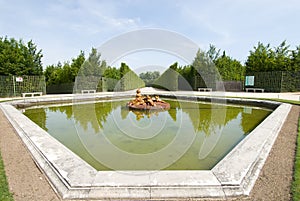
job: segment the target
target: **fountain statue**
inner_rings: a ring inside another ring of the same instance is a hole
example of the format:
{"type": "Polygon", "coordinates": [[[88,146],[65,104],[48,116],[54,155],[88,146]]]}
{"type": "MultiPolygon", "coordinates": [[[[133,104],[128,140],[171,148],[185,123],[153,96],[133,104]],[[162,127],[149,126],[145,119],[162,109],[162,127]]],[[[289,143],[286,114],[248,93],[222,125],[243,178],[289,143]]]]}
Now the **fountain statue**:
{"type": "Polygon", "coordinates": [[[155,97],[153,98],[149,95],[143,96],[140,89],[137,89],[135,99],[132,100],[127,103],[127,105],[130,109],[147,110],[153,109],[158,110],[170,109],[170,104],[160,99],[161,98],[157,95],[153,96],[155,97]]]}

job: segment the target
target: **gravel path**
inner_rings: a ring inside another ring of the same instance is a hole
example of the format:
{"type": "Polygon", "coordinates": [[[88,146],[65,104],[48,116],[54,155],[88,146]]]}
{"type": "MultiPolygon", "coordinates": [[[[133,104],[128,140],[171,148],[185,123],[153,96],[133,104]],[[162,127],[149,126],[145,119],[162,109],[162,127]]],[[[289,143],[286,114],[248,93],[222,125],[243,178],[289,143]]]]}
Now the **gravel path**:
{"type": "Polygon", "coordinates": [[[291,200],[291,194],[290,189],[291,183],[293,179],[293,171],[295,155],[296,144],[298,125],[298,121],[300,110],[300,106],[293,106],[291,111],[288,116],[286,121],[283,126],[274,144],[263,168],[261,172],[249,197],[242,198],[230,199],[231,200],[235,200],[276,201],[286,201],[291,200]]]}
{"type": "MultiPolygon", "coordinates": [[[[10,190],[13,193],[15,201],[52,201],[61,200],[52,189],[44,175],[40,171],[32,160],[31,156],[14,130],[0,109],[0,149],[3,159],[10,190]]],[[[297,127],[300,109],[300,106],[293,106],[287,120],[283,126],[281,131],[277,139],[254,187],[249,197],[229,198],[227,200],[261,200],[265,201],[286,200],[291,200],[290,187],[292,179],[293,169],[297,131],[297,127]]]]}

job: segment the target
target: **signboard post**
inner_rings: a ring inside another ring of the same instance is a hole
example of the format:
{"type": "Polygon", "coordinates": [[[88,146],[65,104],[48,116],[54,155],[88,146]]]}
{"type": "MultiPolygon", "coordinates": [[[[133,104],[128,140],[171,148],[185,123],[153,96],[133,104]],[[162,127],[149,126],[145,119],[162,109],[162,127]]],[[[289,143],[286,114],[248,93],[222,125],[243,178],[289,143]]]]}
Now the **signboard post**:
{"type": "Polygon", "coordinates": [[[13,76],[12,78],[13,80],[13,84],[14,96],[16,96],[16,82],[23,82],[23,78],[21,77],[17,77],[13,76]]]}

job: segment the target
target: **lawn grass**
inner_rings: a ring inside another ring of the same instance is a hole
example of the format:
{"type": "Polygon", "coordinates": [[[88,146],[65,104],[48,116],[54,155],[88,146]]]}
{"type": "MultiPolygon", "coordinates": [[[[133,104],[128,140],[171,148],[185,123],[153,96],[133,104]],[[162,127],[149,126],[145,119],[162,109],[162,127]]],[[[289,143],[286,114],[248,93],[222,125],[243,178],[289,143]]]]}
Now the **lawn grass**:
{"type": "Polygon", "coordinates": [[[294,171],[294,179],[292,185],[291,192],[292,190],[293,200],[296,201],[300,200],[300,118],[299,116],[298,125],[298,130],[297,143],[297,147],[295,160],[294,171]]]}
{"type": "Polygon", "coordinates": [[[7,181],[5,173],[4,166],[1,154],[0,152],[0,200],[3,201],[13,201],[13,197],[12,193],[9,192],[8,184],[7,181]]]}
{"type": "Polygon", "coordinates": [[[279,99],[264,99],[267,100],[271,100],[280,102],[287,103],[295,105],[300,105],[300,101],[291,100],[279,99]]]}
{"type": "MultiPolygon", "coordinates": [[[[281,99],[269,98],[255,98],[247,97],[243,97],[243,99],[259,100],[275,101],[278,102],[286,103],[295,105],[299,105],[300,107],[300,101],[292,100],[281,99]]],[[[240,97],[226,97],[229,98],[242,98],[240,97]]]]}

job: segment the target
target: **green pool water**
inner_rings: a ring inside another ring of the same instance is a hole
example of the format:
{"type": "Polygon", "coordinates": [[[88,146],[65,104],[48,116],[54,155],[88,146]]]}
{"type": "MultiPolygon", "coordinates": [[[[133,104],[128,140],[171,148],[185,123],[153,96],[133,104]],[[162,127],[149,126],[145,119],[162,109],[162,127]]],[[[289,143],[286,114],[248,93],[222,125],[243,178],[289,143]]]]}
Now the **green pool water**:
{"type": "Polygon", "coordinates": [[[38,108],[26,109],[24,114],[55,138],[92,166],[98,170],[157,170],[161,169],[168,170],[209,170],[216,164],[265,118],[273,111],[267,109],[247,106],[219,105],[189,101],[167,100],[171,104],[171,109],[166,111],[132,111],[125,107],[128,100],[108,101],[103,102],[55,106],[46,106],[38,108]]]}

